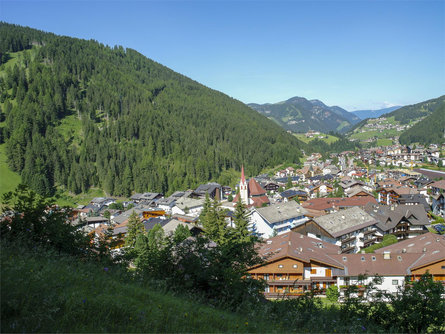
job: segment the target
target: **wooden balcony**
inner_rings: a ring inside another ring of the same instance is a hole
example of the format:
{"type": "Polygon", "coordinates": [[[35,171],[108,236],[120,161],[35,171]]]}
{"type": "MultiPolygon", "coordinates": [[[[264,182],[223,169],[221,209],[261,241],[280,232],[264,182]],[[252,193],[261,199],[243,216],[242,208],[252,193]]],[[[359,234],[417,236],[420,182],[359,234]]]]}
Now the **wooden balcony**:
{"type": "Polygon", "coordinates": [[[349,246],[351,247],[346,247],[341,249],[342,254],[343,253],[347,253],[354,250],[355,248],[355,246],[349,246]]]}
{"type": "Polygon", "coordinates": [[[346,243],[355,239],[356,239],[356,236],[352,236],[341,240],[342,243],[346,243]]]}
{"type": "Polygon", "coordinates": [[[364,242],[364,246],[367,246],[371,244],[372,243],[378,242],[377,241],[377,239],[376,238],[372,238],[372,239],[365,240],[364,242]]]}
{"type": "Polygon", "coordinates": [[[306,286],[311,284],[311,281],[307,280],[267,280],[266,283],[270,286],[281,286],[279,285],[286,286],[302,286],[306,285],[306,286]]]}
{"type": "Polygon", "coordinates": [[[364,236],[368,235],[375,232],[377,230],[373,228],[374,229],[370,229],[364,232],[364,236]]]}

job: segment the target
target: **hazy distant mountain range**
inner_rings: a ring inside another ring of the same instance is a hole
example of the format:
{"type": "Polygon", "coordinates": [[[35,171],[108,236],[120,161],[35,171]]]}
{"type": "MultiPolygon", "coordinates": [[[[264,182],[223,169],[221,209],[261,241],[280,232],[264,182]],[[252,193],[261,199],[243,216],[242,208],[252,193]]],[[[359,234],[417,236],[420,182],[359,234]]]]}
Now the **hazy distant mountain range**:
{"type": "Polygon", "coordinates": [[[260,104],[252,103],[248,104],[250,107],[274,121],[286,129],[297,133],[312,130],[321,131],[326,133],[330,131],[341,132],[346,131],[361,120],[359,117],[337,106],[328,106],[318,100],[308,100],[302,97],[293,97],[285,101],[272,104],[268,103],[264,104],[260,104]]]}
{"type": "Polygon", "coordinates": [[[361,119],[372,118],[377,118],[384,114],[389,113],[398,109],[402,107],[400,106],[394,106],[390,107],[376,110],[358,110],[350,112],[352,113],[361,119]]]}

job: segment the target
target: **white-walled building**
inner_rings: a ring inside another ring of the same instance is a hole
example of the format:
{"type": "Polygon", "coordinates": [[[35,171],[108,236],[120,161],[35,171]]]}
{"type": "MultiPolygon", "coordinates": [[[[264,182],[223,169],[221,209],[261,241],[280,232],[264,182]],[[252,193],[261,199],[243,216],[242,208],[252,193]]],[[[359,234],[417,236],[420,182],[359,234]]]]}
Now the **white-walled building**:
{"type": "Polygon", "coordinates": [[[307,211],[300,205],[294,201],[290,201],[285,203],[280,203],[261,208],[256,208],[251,211],[250,220],[252,231],[263,238],[267,238],[273,235],[274,233],[281,234],[288,232],[294,227],[299,225],[309,220],[306,216],[307,211]]]}

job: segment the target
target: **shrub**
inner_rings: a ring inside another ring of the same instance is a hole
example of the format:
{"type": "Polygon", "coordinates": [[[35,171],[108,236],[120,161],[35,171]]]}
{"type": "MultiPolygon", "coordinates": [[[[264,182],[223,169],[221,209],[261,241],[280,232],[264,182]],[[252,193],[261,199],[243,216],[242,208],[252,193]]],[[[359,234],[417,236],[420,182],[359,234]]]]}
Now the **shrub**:
{"type": "Polygon", "coordinates": [[[332,285],[328,287],[326,291],[326,295],[327,299],[333,302],[339,301],[338,300],[339,294],[337,286],[333,285],[332,285]]]}

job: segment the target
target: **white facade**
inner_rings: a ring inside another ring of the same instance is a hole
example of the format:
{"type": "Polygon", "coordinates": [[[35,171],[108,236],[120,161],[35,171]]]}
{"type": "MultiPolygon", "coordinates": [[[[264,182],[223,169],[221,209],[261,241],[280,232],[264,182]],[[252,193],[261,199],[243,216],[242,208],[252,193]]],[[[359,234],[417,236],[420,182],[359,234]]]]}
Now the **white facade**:
{"type": "Polygon", "coordinates": [[[250,223],[251,230],[261,237],[264,238],[268,238],[274,235],[275,230],[277,234],[282,234],[290,231],[292,227],[299,225],[307,221],[308,219],[306,216],[302,215],[295,217],[286,220],[273,223],[270,223],[255,210],[253,210],[250,217],[250,223]]]}
{"type": "MultiPolygon", "coordinates": [[[[394,294],[404,287],[405,277],[403,276],[380,276],[381,280],[381,284],[374,284],[374,290],[376,290],[389,293],[394,294]]],[[[344,296],[344,292],[341,287],[351,285],[367,285],[372,283],[374,276],[369,276],[363,280],[359,280],[357,276],[353,276],[347,278],[338,276],[337,279],[337,285],[339,289],[340,295],[340,299],[344,296]]],[[[372,298],[371,296],[368,297],[372,298]]]]}
{"type": "Polygon", "coordinates": [[[193,217],[198,217],[200,214],[203,208],[203,206],[202,205],[195,207],[189,208],[185,208],[183,209],[175,205],[171,210],[172,214],[173,215],[177,214],[190,216],[193,217]]]}

